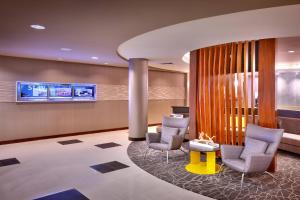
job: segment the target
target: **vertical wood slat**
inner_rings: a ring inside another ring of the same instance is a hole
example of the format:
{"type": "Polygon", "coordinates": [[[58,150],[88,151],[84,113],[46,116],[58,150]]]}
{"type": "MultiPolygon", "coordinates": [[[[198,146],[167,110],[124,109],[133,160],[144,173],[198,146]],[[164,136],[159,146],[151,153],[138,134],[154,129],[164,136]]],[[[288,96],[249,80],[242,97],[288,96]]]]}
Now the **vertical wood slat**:
{"type": "Polygon", "coordinates": [[[209,110],[208,93],[208,81],[209,67],[208,63],[209,64],[208,60],[209,56],[209,52],[208,48],[205,48],[204,51],[204,84],[203,83],[204,91],[204,99],[205,105],[204,103],[205,113],[205,133],[208,133],[210,129],[209,128],[209,119],[207,118],[211,117],[209,115],[210,110],[209,110]]]}
{"type": "Polygon", "coordinates": [[[236,67],[236,43],[233,43],[232,46],[231,54],[230,71],[230,81],[231,99],[231,143],[235,145],[236,143],[236,104],[235,89],[234,84],[236,67]]]}
{"type": "Polygon", "coordinates": [[[224,144],[225,142],[225,111],[224,106],[225,100],[224,91],[225,93],[224,86],[225,79],[224,70],[224,45],[221,45],[219,51],[219,59],[218,78],[218,86],[219,90],[218,91],[219,95],[218,93],[219,100],[218,98],[219,112],[219,142],[220,144],[224,144]]]}
{"type": "Polygon", "coordinates": [[[231,139],[230,122],[230,110],[231,106],[230,95],[230,88],[229,90],[230,82],[230,78],[229,74],[230,64],[231,44],[227,44],[226,47],[225,52],[225,56],[224,65],[225,63],[224,70],[225,88],[225,106],[226,124],[226,144],[230,144],[231,143],[231,139]]]}
{"type": "Polygon", "coordinates": [[[212,136],[215,136],[215,140],[218,141],[219,141],[219,124],[218,126],[219,117],[218,112],[219,114],[218,103],[218,70],[219,50],[219,46],[215,46],[214,51],[213,71],[212,79],[213,77],[212,84],[212,106],[212,136]]]}
{"type": "Polygon", "coordinates": [[[237,120],[238,124],[238,144],[241,145],[242,145],[242,97],[242,80],[241,76],[242,60],[242,50],[243,46],[242,42],[240,42],[238,43],[237,54],[237,77],[238,79],[237,84],[238,82],[237,89],[237,93],[238,107],[237,112],[238,110],[238,116],[237,120]]]}
{"type": "Polygon", "coordinates": [[[247,40],[244,45],[244,88],[244,111],[245,123],[245,127],[248,123],[248,81],[248,65],[249,59],[248,61],[249,48],[249,44],[247,40]]]}
{"type": "Polygon", "coordinates": [[[202,117],[200,118],[201,124],[202,122],[201,130],[199,131],[204,132],[206,131],[206,118],[205,101],[205,95],[204,97],[205,89],[204,85],[205,77],[205,53],[204,49],[200,49],[200,57],[202,58],[201,61],[201,78],[200,76],[201,82],[201,86],[200,84],[201,90],[202,92],[200,96],[201,103],[200,107],[201,106],[202,117]]]}
{"type": "Polygon", "coordinates": [[[255,112],[254,108],[255,104],[254,88],[255,74],[255,63],[256,65],[255,60],[256,60],[255,51],[256,46],[255,41],[251,41],[251,109],[252,123],[255,124],[255,112]]]}
{"type": "Polygon", "coordinates": [[[207,116],[208,120],[207,121],[208,131],[208,136],[212,137],[212,125],[211,127],[212,121],[212,114],[213,116],[212,110],[211,93],[212,76],[213,60],[213,48],[208,48],[209,53],[208,62],[207,70],[208,72],[207,92],[207,105],[208,111],[207,116]]]}
{"type": "MultiPolygon", "coordinates": [[[[265,127],[276,128],[276,124],[275,101],[275,45],[276,39],[264,39],[259,41],[259,54],[258,52],[259,59],[258,63],[259,71],[259,82],[258,93],[259,91],[258,102],[259,125],[265,127]]],[[[276,166],[277,156],[275,155],[271,164],[268,169],[268,171],[273,172],[276,170],[276,166]]]]}

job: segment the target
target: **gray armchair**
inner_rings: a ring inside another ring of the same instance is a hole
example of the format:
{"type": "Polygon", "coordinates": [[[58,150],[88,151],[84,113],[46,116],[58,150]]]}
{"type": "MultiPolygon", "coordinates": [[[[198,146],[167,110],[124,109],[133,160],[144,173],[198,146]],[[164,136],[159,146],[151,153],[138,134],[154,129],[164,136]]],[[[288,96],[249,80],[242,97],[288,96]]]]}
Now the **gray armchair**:
{"type": "Polygon", "coordinates": [[[230,168],[237,171],[242,173],[241,186],[242,186],[245,173],[260,172],[270,174],[274,179],[273,175],[266,171],[268,168],[277,150],[281,140],[283,133],[283,129],[273,129],[261,127],[253,124],[248,124],[246,129],[245,146],[222,145],[221,150],[222,162],[221,169],[225,165],[230,168]]]}
{"type": "Polygon", "coordinates": [[[167,162],[168,164],[169,151],[172,150],[181,150],[181,146],[184,140],[185,135],[187,131],[189,123],[189,118],[181,118],[163,117],[161,132],[159,133],[147,133],[146,135],[146,139],[148,147],[145,153],[144,158],[145,160],[148,151],[151,149],[163,151],[167,151],[167,162]]]}

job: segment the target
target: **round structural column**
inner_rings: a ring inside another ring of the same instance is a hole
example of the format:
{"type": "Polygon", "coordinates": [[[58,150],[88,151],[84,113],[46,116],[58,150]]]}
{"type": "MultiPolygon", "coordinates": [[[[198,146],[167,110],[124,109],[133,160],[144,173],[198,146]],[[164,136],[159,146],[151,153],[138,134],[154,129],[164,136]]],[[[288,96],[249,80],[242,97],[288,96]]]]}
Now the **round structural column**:
{"type": "Polygon", "coordinates": [[[129,61],[129,119],[129,140],[134,141],[141,140],[145,140],[145,136],[147,132],[148,128],[148,60],[140,58],[130,58],[129,61]]]}

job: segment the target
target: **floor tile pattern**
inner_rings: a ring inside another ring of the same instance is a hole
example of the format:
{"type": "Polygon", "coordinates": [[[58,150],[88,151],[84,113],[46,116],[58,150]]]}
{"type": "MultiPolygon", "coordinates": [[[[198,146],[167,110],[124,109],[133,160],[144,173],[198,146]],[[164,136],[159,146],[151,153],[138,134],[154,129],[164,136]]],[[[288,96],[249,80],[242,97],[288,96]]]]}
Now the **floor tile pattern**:
{"type": "Polygon", "coordinates": [[[69,190],[68,190],[61,192],[49,195],[34,200],[90,200],[78,191],[75,189],[71,189],[69,190]]]}
{"type": "Polygon", "coordinates": [[[66,145],[79,143],[83,142],[77,139],[73,139],[71,140],[60,141],[57,143],[63,144],[61,145],[66,145]]]}
{"type": "Polygon", "coordinates": [[[109,162],[105,163],[92,166],[90,167],[93,169],[99,172],[103,173],[107,173],[118,170],[123,169],[129,167],[129,166],[124,164],[117,161],[111,161],[113,162],[109,162]]]}
{"type": "Polygon", "coordinates": [[[6,159],[0,160],[0,167],[11,165],[17,164],[21,164],[20,163],[16,158],[10,158],[6,159]]]}
{"type": "Polygon", "coordinates": [[[112,142],[108,142],[110,143],[105,143],[94,145],[96,146],[103,149],[115,147],[120,146],[122,145],[112,142]]]}

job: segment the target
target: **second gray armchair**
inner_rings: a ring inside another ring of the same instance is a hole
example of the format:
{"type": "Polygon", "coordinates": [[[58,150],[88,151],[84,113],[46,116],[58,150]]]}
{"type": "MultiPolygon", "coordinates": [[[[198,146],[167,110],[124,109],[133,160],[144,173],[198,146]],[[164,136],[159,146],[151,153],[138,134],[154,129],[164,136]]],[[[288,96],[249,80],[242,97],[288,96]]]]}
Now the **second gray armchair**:
{"type": "Polygon", "coordinates": [[[221,146],[221,150],[222,162],[228,167],[232,169],[242,173],[241,186],[242,186],[245,173],[260,172],[264,172],[272,176],[273,175],[266,171],[268,168],[276,152],[283,134],[283,129],[276,129],[266,128],[251,124],[248,124],[246,129],[245,146],[223,145],[221,146]]]}
{"type": "Polygon", "coordinates": [[[149,149],[159,150],[168,152],[167,153],[167,164],[168,162],[168,158],[170,149],[171,150],[180,150],[186,133],[188,128],[189,122],[189,118],[179,118],[167,117],[163,117],[162,124],[161,132],[159,133],[147,133],[146,135],[146,139],[148,147],[145,153],[144,158],[146,158],[147,153],[149,149]]]}

